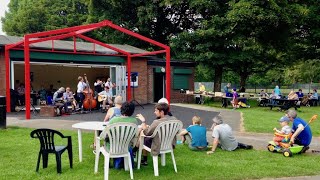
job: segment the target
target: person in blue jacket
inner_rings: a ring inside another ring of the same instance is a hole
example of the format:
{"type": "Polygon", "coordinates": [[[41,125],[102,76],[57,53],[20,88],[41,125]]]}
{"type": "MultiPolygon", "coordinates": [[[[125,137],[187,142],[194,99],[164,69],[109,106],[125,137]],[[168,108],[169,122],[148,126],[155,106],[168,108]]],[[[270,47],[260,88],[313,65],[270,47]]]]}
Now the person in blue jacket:
{"type": "Polygon", "coordinates": [[[297,116],[297,112],[294,110],[290,110],[292,109],[288,110],[286,114],[292,123],[292,130],[293,134],[290,140],[291,143],[293,144],[297,144],[303,146],[305,146],[304,147],[301,152],[302,153],[306,152],[309,148],[312,138],[312,134],[310,126],[307,126],[307,123],[302,119],[298,117],[297,116]]]}

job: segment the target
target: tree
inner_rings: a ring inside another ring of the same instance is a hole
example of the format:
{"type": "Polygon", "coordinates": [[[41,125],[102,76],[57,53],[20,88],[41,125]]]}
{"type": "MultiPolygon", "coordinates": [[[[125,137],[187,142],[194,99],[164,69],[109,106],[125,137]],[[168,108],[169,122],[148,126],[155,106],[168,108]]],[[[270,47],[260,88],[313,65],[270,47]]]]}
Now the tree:
{"type": "Polygon", "coordinates": [[[9,10],[1,20],[3,24],[3,29],[8,35],[23,36],[24,34],[37,32],[80,25],[85,23],[87,19],[88,11],[87,5],[85,0],[57,0],[53,1],[49,0],[11,0],[8,6],[9,10]]]}
{"type": "MultiPolygon", "coordinates": [[[[198,7],[193,0],[180,1],[172,0],[134,0],[136,1],[128,0],[119,1],[117,0],[90,0],[88,22],[91,23],[107,19],[112,21],[114,23],[157,41],[168,45],[172,36],[173,37],[184,31],[192,31],[200,26],[200,21],[203,17],[199,16],[199,11],[205,11],[210,8],[215,9],[214,7],[208,6],[205,10],[204,5],[198,7]]],[[[103,29],[90,34],[94,37],[109,43],[126,43],[130,42],[131,45],[138,47],[145,48],[150,47],[150,45],[131,37],[115,31],[107,29],[103,29]]]]}

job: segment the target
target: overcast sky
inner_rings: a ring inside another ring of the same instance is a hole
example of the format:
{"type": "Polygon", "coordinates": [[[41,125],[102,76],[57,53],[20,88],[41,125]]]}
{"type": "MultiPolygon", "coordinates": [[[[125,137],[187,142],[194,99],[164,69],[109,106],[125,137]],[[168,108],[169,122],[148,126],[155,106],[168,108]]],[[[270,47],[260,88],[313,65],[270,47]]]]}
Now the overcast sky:
{"type": "MultiPolygon", "coordinates": [[[[10,1],[11,0],[0,0],[1,1],[0,6],[0,16],[3,17],[4,17],[6,9],[7,11],[8,9],[8,5],[10,1]]],[[[2,24],[0,20],[0,35],[3,35],[4,33],[2,30],[2,24]]]]}

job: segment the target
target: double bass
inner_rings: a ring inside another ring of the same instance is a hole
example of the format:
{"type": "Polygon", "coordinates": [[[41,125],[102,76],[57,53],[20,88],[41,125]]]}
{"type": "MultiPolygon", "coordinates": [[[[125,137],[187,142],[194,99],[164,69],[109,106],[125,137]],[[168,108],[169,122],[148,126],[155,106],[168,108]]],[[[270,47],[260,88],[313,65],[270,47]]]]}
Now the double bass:
{"type": "Polygon", "coordinates": [[[97,106],[97,102],[94,98],[94,93],[92,89],[91,89],[88,81],[87,78],[86,74],[84,74],[84,78],[85,82],[88,86],[83,90],[83,93],[85,97],[83,101],[83,107],[86,109],[92,109],[96,107],[97,106]]]}

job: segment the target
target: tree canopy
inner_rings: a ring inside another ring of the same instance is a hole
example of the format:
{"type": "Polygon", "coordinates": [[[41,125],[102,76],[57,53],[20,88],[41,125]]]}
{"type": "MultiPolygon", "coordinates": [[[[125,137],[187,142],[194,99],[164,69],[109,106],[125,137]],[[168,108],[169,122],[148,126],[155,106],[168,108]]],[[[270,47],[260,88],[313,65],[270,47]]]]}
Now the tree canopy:
{"type": "MultiPolygon", "coordinates": [[[[215,81],[214,91],[220,91],[223,76],[237,76],[241,86],[245,86],[246,82],[258,82],[259,77],[271,76],[277,71],[285,74],[283,82],[310,82],[319,80],[317,65],[319,61],[320,29],[319,25],[320,1],[244,0],[215,0],[211,1],[195,0],[178,1],[174,0],[138,0],[134,1],[128,0],[54,0],[11,0],[9,4],[9,10],[2,19],[4,31],[9,35],[21,36],[26,33],[30,33],[96,22],[108,19],[121,26],[165,44],[171,44],[173,57],[177,59],[195,61],[200,65],[196,68],[197,80],[215,81]]],[[[105,28],[88,33],[87,35],[108,43],[119,43],[128,44],[142,48],[150,48],[150,45],[114,30],[105,28]]],[[[280,76],[268,78],[280,81],[280,76]]],[[[261,83],[267,83],[265,78],[261,83]]]]}

